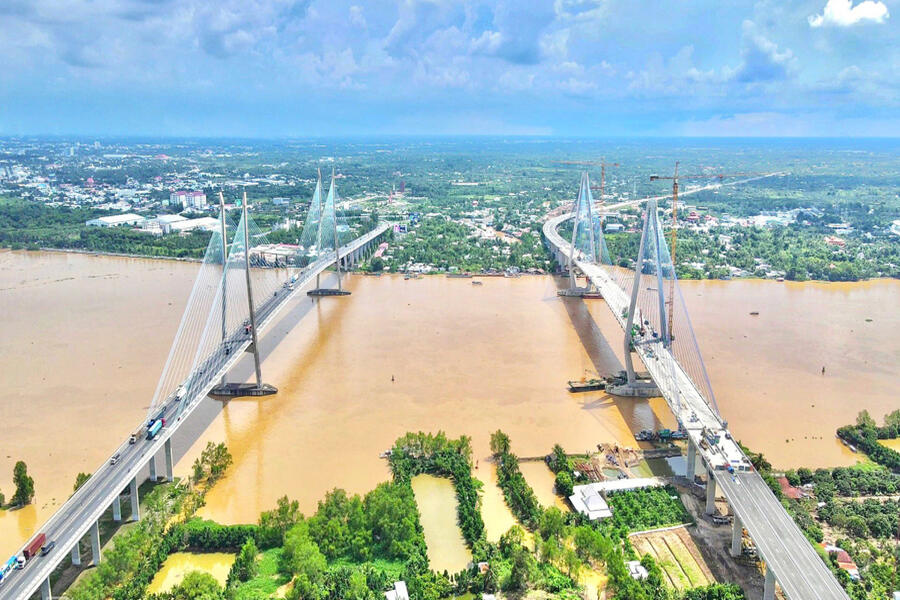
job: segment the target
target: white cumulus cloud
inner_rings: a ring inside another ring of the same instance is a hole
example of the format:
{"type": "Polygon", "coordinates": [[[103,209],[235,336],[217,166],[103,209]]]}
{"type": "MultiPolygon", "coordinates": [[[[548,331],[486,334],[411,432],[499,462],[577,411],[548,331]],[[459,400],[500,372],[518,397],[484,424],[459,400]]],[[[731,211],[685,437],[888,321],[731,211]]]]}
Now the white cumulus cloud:
{"type": "Polygon", "coordinates": [[[857,5],[853,6],[853,0],[828,0],[824,8],[823,13],[810,16],[808,20],[811,27],[816,28],[828,25],[847,27],[863,22],[883,23],[890,15],[887,7],[881,0],[865,0],[857,5]]]}

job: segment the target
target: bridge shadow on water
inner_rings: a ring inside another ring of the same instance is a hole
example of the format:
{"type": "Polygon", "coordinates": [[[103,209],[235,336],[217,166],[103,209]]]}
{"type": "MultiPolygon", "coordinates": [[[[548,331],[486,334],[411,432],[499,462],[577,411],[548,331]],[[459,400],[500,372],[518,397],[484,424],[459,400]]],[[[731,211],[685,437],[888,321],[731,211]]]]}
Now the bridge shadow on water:
{"type": "MultiPolygon", "coordinates": [[[[188,453],[196,440],[200,438],[218,416],[224,412],[226,443],[233,454],[248,447],[230,427],[227,411],[222,411],[229,402],[253,402],[261,409],[263,403],[277,402],[281,393],[289,391],[289,387],[279,389],[279,393],[269,397],[237,399],[218,399],[207,396],[193,412],[189,418],[172,437],[173,458],[177,463],[188,453]]],[[[285,310],[269,327],[259,340],[260,359],[262,364],[263,381],[268,383],[265,359],[276,350],[300,321],[313,312],[319,312],[321,299],[307,298],[304,288],[285,310]]],[[[228,380],[234,382],[255,381],[253,356],[250,352],[245,355],[228,373],[228,380]]],[[[323,287],[336,285],[336,277],[333,272],[327,271],[322,276],[323,287]]],[[[296,365],[299,370],[293,370],[292,375],[311,367],[311,361],[300,359],[296,365]]],[[[338,303],[333,317],[338,319],[344,304],[340,299],[324,298],[325,302],[334,301],[338,303]]],[[[256,428],[245,429],[247,435],[258,435],[265,433],[256,428]]],[[[325,328],[318,333],[327,336],[330,328],[325,328]]],[[[261,419],[260,422],[275,422],[261,419]]],[[[149,472],[145,466],[145,476],[149,472]]],[[[235,455],[236,462],[240,457],[235,455]]],[[[328,341],[323,339],[319,343],[328,341]]]]}
{"type": "MultiPolygon", "coordinates": [[[[624,366],[618,358],[609,341],[602,331],[588,308],[588,303],[605,303],[604,300],[585,300],[575,297],[559,297],[554,299],[562,302],[572,325],[597,375],[602,377],[614,375],[624,370],[624,366]]],[[[644,429],[657,429],[664,426],[653,410],[648,400],[644,399],[613,396],[604,392],[588,392],[572,395],[586,397],[587,401],[582,404],[581,408],[606,427],[603,412],[614,408],[619,412],[632,434],[644,429]]],[[[554,277],[557,289],[565,289],[568,285],[568,277],[554,277]]],[[[614,334],[613,343],[621,343],[623,334],[617,325],[614,334]]],[[[636,358],[636,370],[640,364],[640,359],[636,358]]],[[[604,305],[600,310],[610,310],[604,305]]]]}

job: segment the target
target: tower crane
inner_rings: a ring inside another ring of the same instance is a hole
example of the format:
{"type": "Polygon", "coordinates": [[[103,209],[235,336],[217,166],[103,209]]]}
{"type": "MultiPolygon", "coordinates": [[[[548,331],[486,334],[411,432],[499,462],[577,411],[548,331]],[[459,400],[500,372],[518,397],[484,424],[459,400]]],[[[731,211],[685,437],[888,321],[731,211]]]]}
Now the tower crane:
{"type": "Polygon", "coordinates": [[[673,184],[672,199],[672,228],[671,251],[671,259],[673,272],[670,280],[668,322],[669,338],[674,339],[673,321],[674,305],[674,291],[677,235],[677,208],[679,185],[679,179],[711,179],[716,178],[721,180],[727,177],[741,177],[768,176],[768,173],[718,173],[679,175],[678,171],[679,161],[675,161],[674,176],[650,175],[650,181],[667,180],[672,180],[673,184]]]}
{"type": "Polygon", "coordinates": [[[601,166],[601,177],[600,186],[591,186],[591,190],[600,190],[600,195],[599,201],[602,206],[604,202],[605,171],[606,167],[617,167],[621,165],[618,163],[606,163],[604,157],[599,161],[553,161],[554,164],[593,166],[601,166]]]}

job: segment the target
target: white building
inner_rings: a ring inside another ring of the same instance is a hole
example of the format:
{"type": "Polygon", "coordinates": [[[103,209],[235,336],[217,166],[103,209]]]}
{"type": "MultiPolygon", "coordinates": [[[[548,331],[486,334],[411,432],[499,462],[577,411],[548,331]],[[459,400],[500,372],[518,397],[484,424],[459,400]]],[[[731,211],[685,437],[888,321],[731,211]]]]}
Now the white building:
{"type": "Polygon", "coordinates": [[[187,220],[187,218],[180,215],[172,214],[164,214],[156,217],[155,221],[158,225],[162,233],[171,233],[171,226],[176,223],[182,222],[187,220]]]}
{"type": "Polygon", "coordinates": [[[394,589],[384,593],[386,600],[410,600],[406,585],[404,581],[399,581],[394,583],[394,589]]]}
{"type": "Polygon", "coordinates": [[[626,565],[629,571],[630,576],[634,579],[639,580],[643,580],[647,578],[649,574],[645,567],[638,560],[636,560],[626,562],[626,565]]]}
{"type": "Polygon", "coordinates": [[[142,224],[146,219],[139,215],[132,213],[128,213],[119,215],[105,216],[86,221],[86,226],[109,227],[116,227],[124,225],[136,226],[142,224]]]}
{"type": "Polygon", "coordinates": [[[185,232],[200,229],[210,231],[215,231],[219,226],[219,220],[212,217],[204,217],[195,219],[186,219],[170,223],[168,226],[168,232],[174,233],[177,232],[185,232]]]}
{"type": "Polygon", "coordinates": [[[208,205],[205,193],[198,191],[178,191],[170,193],[169,204],[179,204],[185,209],[191,208],[200,209],[205,209],[208,205]]]}

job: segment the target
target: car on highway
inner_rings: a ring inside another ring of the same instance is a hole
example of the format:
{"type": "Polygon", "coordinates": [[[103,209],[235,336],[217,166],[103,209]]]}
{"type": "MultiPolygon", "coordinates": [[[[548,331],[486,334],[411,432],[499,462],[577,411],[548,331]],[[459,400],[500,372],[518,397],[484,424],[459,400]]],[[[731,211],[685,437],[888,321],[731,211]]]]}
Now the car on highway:
{"type": "Polygon", "coordinates": [[[45,556],[51,552],[56,546],[56,541],[51,541],[45,545],[41,547],[40,554],[41,556],[45,556]]]}
{"type": "Polygon", "coordinates": [[[23,570],[26,564],[26,560],[24,557],[19,556],[15,557],[16,561],[15,568],[17,570],[23,570]]]}
{"type": "Polygon", "coordinates": [[[110,460],[110,464],[113,465],[117,464],[120,458],[120,454],[118,453],[117,452],[110,460]]]}

